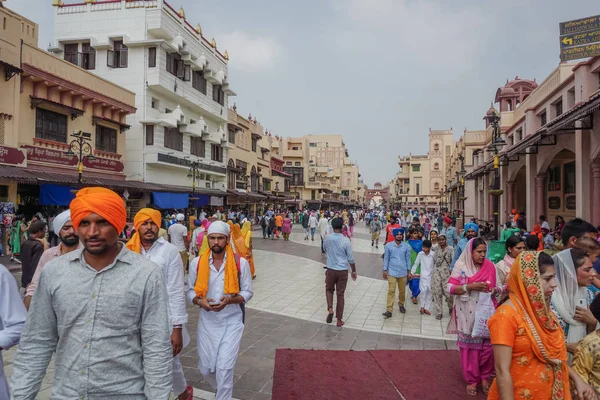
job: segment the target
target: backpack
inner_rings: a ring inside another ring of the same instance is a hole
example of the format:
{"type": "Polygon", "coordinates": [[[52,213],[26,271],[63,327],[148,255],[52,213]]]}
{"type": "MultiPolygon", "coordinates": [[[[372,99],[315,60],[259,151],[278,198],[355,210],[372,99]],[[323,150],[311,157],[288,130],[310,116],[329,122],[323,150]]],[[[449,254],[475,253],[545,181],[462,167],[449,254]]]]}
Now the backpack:
{"type": "Polygon", "coordinates": [[[260,221],[260,223],[261,227],[265,228],[267,225],[266,220],[267,219],[263,216],[260,221]]]}

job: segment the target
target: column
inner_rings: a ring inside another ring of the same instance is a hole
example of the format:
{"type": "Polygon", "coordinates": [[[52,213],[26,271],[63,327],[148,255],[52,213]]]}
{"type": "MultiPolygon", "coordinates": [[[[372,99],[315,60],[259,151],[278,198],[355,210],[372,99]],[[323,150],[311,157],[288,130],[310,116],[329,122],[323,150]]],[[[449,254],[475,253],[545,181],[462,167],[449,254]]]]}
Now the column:
{"type": "Polygon", "coordinates": [[[476,179],[472,181],[473,187],[472,194],[473,192],[473,198],[469,203],[472,207],[472,212],[474,217],[478,219],[480,218],[479,209],[479,192],[478,188],[479,188],[478,182],[479,178],[476,178],[476,179]]]}
{"type": "Polygon", "coordinates": [[[576,180],[576,215],[581,218],[587,221],[591,220],[591,199],[589,187],[591,179],[590,175],[590,166],[591,162],[590,157],[590,150],[591,146],[590,139],[590,131],[576,130],[575,135],[575,158],[576,180]]]}
{"type": "Polygon", "coordinates": [[[537,218],[541,215],[546,215],[545,210],[545,193],[546,173],[536,175],[536,205],[534,218],[537,222],[537,218]]]}
{"type": "MultiPolygon", "coordinates": [[[[535,214],[536,182],[535,184],[536,168],[536,155],[532,154],[527,154],[525,163],[526,169],[526,219],[527,229],[531,231],[536,220],[535,214]]],[[[521,209],[516,211],[521,212],[521,209]]]]}
{"type": "Polygon", "coordinates": [[[506,190],[506,210],[509,215],[511,213],[513,208],[514,208],[514,193],[516,182],[514,181],[507,181],[506,190]]]}
{"type": "Polygon", "coordinates": [[[594,226],[600,225],[600,160],[596,159],[592,164],[592,171],[593,189],[592,193],[593,197],[591,200],[591,207],[594,214],[592,222],[594,226]]]}

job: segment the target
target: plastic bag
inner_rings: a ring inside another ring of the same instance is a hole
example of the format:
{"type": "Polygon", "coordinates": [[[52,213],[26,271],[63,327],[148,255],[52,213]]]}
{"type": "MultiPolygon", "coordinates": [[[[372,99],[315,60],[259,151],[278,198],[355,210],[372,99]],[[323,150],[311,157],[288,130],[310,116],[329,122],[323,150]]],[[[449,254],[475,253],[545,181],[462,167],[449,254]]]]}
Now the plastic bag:
{"type": "Polygon", "coordinates": [[[488,339],[486,338],[490,338],[490,334],[488,326],[488,321],[490,317],[494,314],[495,308],[490,293],[481,292],[479,295],[479,299],[476,306],[475,315],[475,320],[472,335],[474,337],[488,339]]]}

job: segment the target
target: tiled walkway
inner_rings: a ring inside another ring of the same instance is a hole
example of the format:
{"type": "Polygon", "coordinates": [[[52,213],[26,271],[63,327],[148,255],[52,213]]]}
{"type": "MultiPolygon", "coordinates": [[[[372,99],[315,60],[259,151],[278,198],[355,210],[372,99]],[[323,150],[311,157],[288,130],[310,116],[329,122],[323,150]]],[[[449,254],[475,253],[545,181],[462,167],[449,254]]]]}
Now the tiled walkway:
{"type": "MultiPolygon", "coordinates": [[[[276,348],[291,348],[349,350],[390,349],[455,349],[455,337],[443,335],[448,320],[447,311],[441,323],[432,316],[421,316],[416,305],[407,303],[407,312],[404,316],[396,310],[392,318],[384,321],[381,314],[385,309],[385,297],[387,293],[387,283],[381,279],[381,249],[370,251],[370,241],[364,238],[366,229],[358,226],[358,235],[352,239],[359,276],[356,282],[350,281],[346,293],[345,327],[341,328],[323,323],[326,314],[323,261],[318,240],[313,243],[304,242],[301,230],[296,224],[293,229],[301,233],[292,235],[292,240],[288,242],[281,240],[263,240],[256,230],[254,242],[258,278],[254,282],[255,297],[248,303],[246,324],[235,374],[234,396],[238,399],[270,400],[275,352],[276,348]]],[[[210,386],[203,381],[197,367],[197,355],[194,339],[191,344],[183,350],[181,358],[188,384],[195,386],[196,399],[214,399],[210,386]]],[[[50,367],[38,399],[49,399],[54,370],[50,367]]],[[[197,329],[198,309],[194,306],[188,306],[190,335],[194,337],[197,329]]],[[[15,349],[3,353],[6,374],[10,376],[15,349]]]]}

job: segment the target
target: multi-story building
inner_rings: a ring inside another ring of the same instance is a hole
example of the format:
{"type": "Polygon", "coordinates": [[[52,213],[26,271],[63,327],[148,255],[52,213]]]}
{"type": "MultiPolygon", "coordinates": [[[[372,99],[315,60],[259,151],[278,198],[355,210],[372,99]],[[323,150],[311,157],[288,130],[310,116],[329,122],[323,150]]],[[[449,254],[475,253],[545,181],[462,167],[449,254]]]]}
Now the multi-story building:
{"type": "MultiPolygon", "coordinates": [[[[106,1],[86,0],[82,3],[66,4],[59,0],[54,0],[55,9],[54,28],[54,40],[49,49],[56,56],[136,92],[136,113],[126,118],[130,129],[126,138],[127,158],[124,169],[128,179],[193,188],[195,192],[216,195],[225,193],[227,150],[230,146],[227,133],[228,113],[228,97],[236,94],[228,87],[228,52],[219,52],[215,39],[209,40],[204,36],[200,25],[193,26],[186,17],[183,9],[176,10],[164,0],[136,0],[106,1]]],[[[212,195],[210,203],[217,206],[223,199],[212,195]]]]}
{"type": "Polygon", "coordinates": [[[0,201],[10,202],[19,207],[19,212],[29,214],[40,210],[40,206],[67,206],[74,195],[70,191],[81,186],[99,185],[115,189],[124,194],[130,207],[139,207],[138,200],[148,188],[125,180],[124,165],[127,161],[126,145],[129,126],[126,122],[126,117],[136,112],[134,93],[38,48],[38,25],[0,5],[0,75],[0,165],[0,201]]]}
{"type": "Polygon", "coordinates": [[[600,56],[577,63],[560,63],[539,86],[535,81],[516,78],[497,90],[495,101],[499,108],[499,113],[492,107],[486,115],[486,144],[475,154],[473,171],[466,176],[474,182],[475,217],[492,222],[497,211],[501,225],[513,208],[519,213],[526,212],[527,227],[531,229],[540,215],[545,215],[553,226],[555,216],[561,215],[565,220],[575,216],[589,220],[596,225],[600,224],[600,124],[600,56]],[[507,144],[502,147],[492,145],[493,120],[496,114],[499,118],[498,124],[501,137],[507,144]],[[500,195],[498,209],[494,210],[494,195],[500,195]],[[494,181],[496,171],[499,177],[499,192],[494,181]],[[498,156],[494,157],[493,146],[498,150],[498,156]]]}
{"type": "MultiPolygon", "coordinates": [[[[400,204],[404,207],[438,208],[440,204],[440,198],[444,185],[445,171],[449,168],[453,145],[452,130],[433,130],[429,129],[429,152],[424,155],[418,155],[398,156],[399,171],[395,178],[395,191],[400,204]]],[[[392,198],[393,202],[398,200],[392,198]]]]}
{"type": "Polygon", "coordinates": [[[383,186],[380,182],[376,182],[372,189],[365,188],[365,193],[364,206],[369,209],[372,210],[378,209],[382,207],[385,208],[389,207],[391,204],[390,194],[390,190],[389,186],[383,186]]]}

